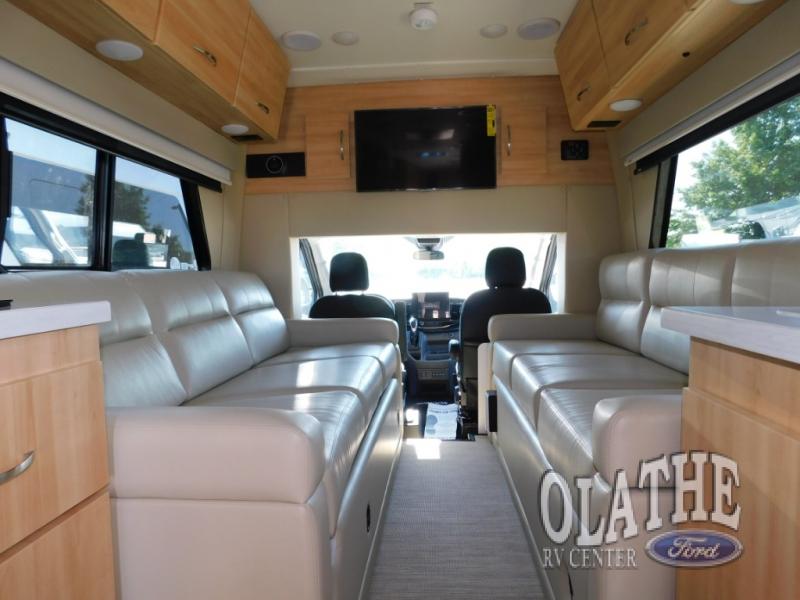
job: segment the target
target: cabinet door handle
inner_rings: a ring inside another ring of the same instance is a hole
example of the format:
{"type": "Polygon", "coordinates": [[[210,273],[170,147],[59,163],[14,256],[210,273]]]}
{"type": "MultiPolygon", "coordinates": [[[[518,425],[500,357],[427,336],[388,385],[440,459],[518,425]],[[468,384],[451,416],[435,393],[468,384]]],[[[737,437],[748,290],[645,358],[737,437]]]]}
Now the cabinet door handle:
{"type": "Polygon", "coordinates": [[[591,86],[586,86],[577,93],[576,100],[580,102],[583,96],[591,90],[591,86]]]}
{"type": "Polygon", "coordinates": [[[630,46],[633,42],[633,36],[640,31],[646,27],[649,23],[648,17],[646,17],[638,23],[628,31],[624,38],[624,42],[626,46],[630,46]]]}
{"type": "Polygon", "coordinates": [[[35,451],[31,451],[25,454],[21,462],[10,470],[0,473],[0,485],[4,484],[24,473],[33,464],[35,456],[35,451]]]}
{"type": "Polygon", "coordinates": [[[266,114],[270,114],[270,110],[269,106],[259,101],[258,103],[257,101],[257,106],[266,114]]]}
{"type": "Polygon", "coordinates": [[[507,156],[511,156],[512,152],[512,141],[511,126],[507,124],[507,135],[506,142],[507,156]]]}
{"type": "Polygon", "coordinates": [[[339,135],[339,148],[340,158],[343,162],[345,159],[344,136],[344,130],[340,130],[339,135]]]}
{"type": "Polygon", "coordinates": [[[194,50],[203,55],[210,64],[215,67],[217,66],[217,59],[214,54],[202,47],[198,45],[194,45],[193,48],[194,50]]]}

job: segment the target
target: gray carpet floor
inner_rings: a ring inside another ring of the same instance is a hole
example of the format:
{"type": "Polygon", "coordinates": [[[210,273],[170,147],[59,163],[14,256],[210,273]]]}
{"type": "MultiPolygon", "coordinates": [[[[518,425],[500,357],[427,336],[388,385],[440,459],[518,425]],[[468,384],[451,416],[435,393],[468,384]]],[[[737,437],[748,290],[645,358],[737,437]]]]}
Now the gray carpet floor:
{"type": "Polygon", "coordinates": [[[429,440],[407,440],[401,453],[368,595],[369,600],[486,600],[538,600],[544,598],[533,561],[495,449],[484,437],[474,442],[443,442],[438,447],[440,458],[420,458],[427,454],[436,455],[436,445],[429,440]]]}

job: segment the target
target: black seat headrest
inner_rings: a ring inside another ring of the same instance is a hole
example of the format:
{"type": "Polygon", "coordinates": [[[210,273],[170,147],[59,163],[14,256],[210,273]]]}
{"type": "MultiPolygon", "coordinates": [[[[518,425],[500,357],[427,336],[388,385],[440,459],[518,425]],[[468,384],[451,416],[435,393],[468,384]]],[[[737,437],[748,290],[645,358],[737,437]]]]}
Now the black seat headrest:
{"type": "Polygon", "coordinates": [[[367,263],[364,257],[360,254],[352,252],[338,253],[331,260],[329,281],[332,292],[347,291],[366,291],[369,287],[369,279],[367,263]]]}
{"type": "Polygon", "coordinates": [[[491,288],[522,288],[526,280],[526,270],[524,256],[520,250],[512,247],[502,247],[491,250],[486,259],[485,277],[487,285],[491,288]]]}
{"type": "Polygon", "coordinates": [[[115,269],[140,269],[149,267],[149,253],[145,243],[140,239],[120,239],[114,243],[112,250],[112,264],[115,269]]]}

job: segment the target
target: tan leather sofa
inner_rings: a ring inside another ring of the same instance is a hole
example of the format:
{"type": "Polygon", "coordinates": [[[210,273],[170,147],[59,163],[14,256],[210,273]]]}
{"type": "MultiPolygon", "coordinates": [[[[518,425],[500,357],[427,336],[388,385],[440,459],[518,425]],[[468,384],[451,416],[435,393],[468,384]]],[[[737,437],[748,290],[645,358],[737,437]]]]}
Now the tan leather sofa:
{"type": "Polygon", "coordinates": [[[382,319],[300,321],[284,320],[263,283],[251,274],[228,272],[131,271],[114,273],[62,271],[2,275],[0,297],[13,298],[15,307],[106,299],[111,302],[112,320],[101,327],[112,480],[111,487],[119,593],[121,600],[239,599],[348,600],[359,597],[384,508],[384,502],[402,436],[401,368],[396,322],[382,319]]]}
{"type": "MultiPolygon", "coordinates": [[[[539,510],[539,483],[543,474],[552,468],[565,477],[571,487],[575,524],[579,510],[575,476],[593,476],[594,489],[590,504],[591,523],[585,524],[593,530],[600,515],[608,515],[612,480],[619,469],[624,469],[632,486],[636,484],[638,461],[680,451],[681,388],[686,384],[689,362],[689,337],[661,328],[661,311],[664,306],[800,305],[800,240],[749,243],[710,249],[653,250],[607,257],[600,267],[601,302],[596,315],[499,315],[489,324],[490,351],[494,387],[498,394],[498,448],[538,561],[543,560],[545,549],[556,547],[544,533],[539,510]]],[[[674,598],[674,571],[651,560],[643,553],[648,537],[640,523],[640,536],[616,546],[635,549],[638,569],[625,570],[569,568],[543,569],[544,579],[556,598],[581,598],[606,600],[674,598]]],[[[648,518],[646,490],[633,489],[631,495],[637,517],[648,518]]],[[[668,528],[672,499],[670,484],[662,482],[660,510],[668,528]]],[[[557,524],[561,514],[558,493],[551,494],[548,503],[557,524]]]]}

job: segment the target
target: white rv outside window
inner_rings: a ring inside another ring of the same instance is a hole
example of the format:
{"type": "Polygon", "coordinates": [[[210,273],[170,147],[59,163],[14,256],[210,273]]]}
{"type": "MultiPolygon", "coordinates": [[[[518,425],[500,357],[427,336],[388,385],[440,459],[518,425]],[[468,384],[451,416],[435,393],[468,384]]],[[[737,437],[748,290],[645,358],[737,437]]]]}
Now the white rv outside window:
{"type": "Polygon", "coordinates": [[[667,247],[691,247],[717,245],[749,240],[800,236],[800,96],[795,96],[679,154],[667,239],[667,247]]]}
{"type": "Polygon", "coordinates": [[[96,149],[10,119],[6,119],[8,148],[12,156],[11,210],[6,224],[5,239],[0,260],[3,265],[24,267],[37,266],[87,267],[91,264],[94,251],[93,246],[96,149]]]}

